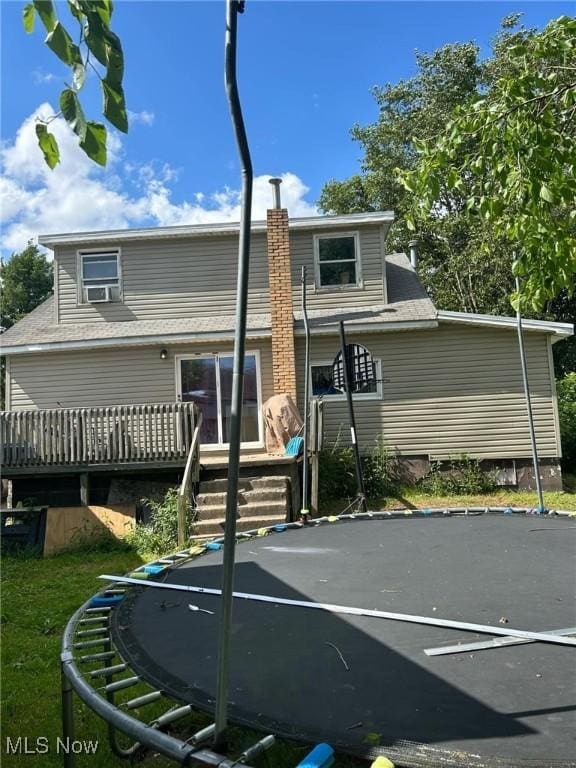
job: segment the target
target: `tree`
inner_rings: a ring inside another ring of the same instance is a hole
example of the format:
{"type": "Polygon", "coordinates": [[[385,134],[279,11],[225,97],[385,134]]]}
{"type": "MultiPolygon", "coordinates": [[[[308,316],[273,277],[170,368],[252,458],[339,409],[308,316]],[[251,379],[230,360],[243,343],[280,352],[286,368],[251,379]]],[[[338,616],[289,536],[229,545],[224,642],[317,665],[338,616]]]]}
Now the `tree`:
{"type": "MultiPolygon", "coordinates": [[[[522,294],[513,296],[513,304],[540,311],[563,290],[572,294],[576,272],[576,128],[576,19],[562,17],[551,22],[540,32],[530,31],[506,51],[506,64],[486,91],[456,108],[454,116],[440,135],[415,142],[419,157],[414,169],[401,172],[399,178],[413,198],[407,223],[415,228],[420,221],[441,220],[447,215],[446,199],[466,200],[461,214],[471,222],[485,222],[487,231],[508,244],[509,253],[514,255],[511,272],[522,278],[522,294]]],[[[482,252],[488,252],[488,241],[482,241],[482,252]]]]}
{"type": "Polygon", "coordinates": [[[33,32],[37,15],[47,31],[45,43],[58,59],[69,67],[71,79],[60,95],[60,112],[56,115],[36,121],[36,132],[38,143],[47,164],[52,170],[60,160],[59,148],[55,137],[47,128],[56,117],[62,115],[78,138],[80,147],[95,163],[105,166],[107,158],[107,130],[104,124],[86,119],[78,94],[85,85],[88,67],[92,69],[99,79],[103,98],[103,114],[110,124],[124,133],[128,133],[128,121],[123,87],[124,59],[120,38],[110,29],[113,6],[112,0],[66,0],[72,23],[78,26],[76,43],[58,16],[52,0],[33,0],[23,8],[23,24],[27,34],[33,32]]]}
{"type": "Polygon", "coordinates": [[[564,379],[558,382],[557,392],[563,454],[563,465],[565,470],[576,471],[576,373],[573,372],[566,375],[564,379]]]}
{"type": "MultiPolygon", "coordinates": [[[[418,72],[414,77],[373,89],[379,109],[378,121],[367,126],[354,126],[351,133],[363,148],[362,173],[344,181],[330,181],[324,186],[318,203],[323,210],[338,213],[391,209],[397,214],[387,245],[390,250],[405,250],[407,242],[415,234],[407,228],[407,214],[411,209],[413,196],[400,181],[397,169],[412,170],[419,159],[415,144],[417,140],[431,140],[444,130],[448,114],[452,114],[458,105],[476,96],[489,78],[487,66],[479,61],[479,46],[470,42],[446,45],[431,53],[417,52],[416,57],[418,72]]],[[[491,231],[485,232],[485,223],[462,215],[466,202],[465,196],[452,194],[443,201],[447,216],[418,221],[420,275],[438,306],[447,309],[478,312],[485,311],[504,313],[510,310],[507,297],[513,286],[512,276],[505,266],[504,244],[491,231]],[[478,243],[491,240],[491,250],[487,256],[479,252],[478,243]]],[[[517,22],[515,17],[505,21],[505,28],[517,22]]]]}
{"type": "MultiPolygon", "coordinates": [[[[547,304],[546,312],[542,314],[542,318],[550,320],[570,323],[574,323],[576,316],[576,293],[569,294],[565,289],[560,294],[547,304]]],[[[554,345],[553,351],[555,371],[558,378],[564,377],[570,373],[576,371],[576,336],[571,336],[554,345]]]]}
{"type": "MultiPolygon", "coordinates": [[[[500,232],[493,221],[470,210],[467,202],[474,192],[475,177],[464,173],[458,186],[449,186],[439,173],[436,206],[422,211],[419,192],[410,190],[403,180],[421,164],[420,141],[433,148],[444,136],[450,116],[463,104],[477,102],[481,94],[489,94],[501,79],[510,77],[519,70],[512,50],[528,44],[538,31],[518,26],[519,14],[505,18],[492,46],[492,56],[480,62],[477,47],[473,42],[447,45],[430,54],[417,53],[418,72],[414,77],[378,88],[374,92],[379,108],[378,121],[368,126],[353,126],[352,137],[360,143],[364,153],[361,173],[343,181],[330,181],[323,188],[319,202],[323,210],[343,213],[393,208],[397,214],[388,239],[388,250],[404,250],[415,232],[408,227],[409,214],[415,219],[419,244],[419,274],[437,306],[443,309],[507,315],[512,313],[510,297],[514,289],[512,266],[513,244],[500,232]]],[[[569,321],[574,317],[574,299],[567,288],[545,304],[541,312],[531,310],[530,314],[545,319],[569,321]]],[[[576,344],[573,338],[553,346],[558,375],[575,368],[576,344]]],[[[479,135],[468,135],[454,150],[453,159],[462,166],[478,145],[479,135]]]]}
{"type": "Polygon", "coordinates": [[[13,254],[11,258],[0,266],[0,281],[2,288],[2,301],[0,317],[0,324],[5,331],[50,296],[53,286],[53,272],[52,265],[34,244],[29,244],[23,251],[13,254]]]}
{"type": "MultiPolygon", "coordinates": [[[[6,330],[50,296],[53,286],[53,273],[52,264],[48,262],[44,254],[40,252],[36,245],[29,244],[22,252],[16,253],[5,263],[0,263],[0,284],[2,291],[0,306],[0,320],[1,332],[6,330]]],[[[2,409],[4,406],[5,386],[5,357],[1,358],[0,400],[2,409]]]]}

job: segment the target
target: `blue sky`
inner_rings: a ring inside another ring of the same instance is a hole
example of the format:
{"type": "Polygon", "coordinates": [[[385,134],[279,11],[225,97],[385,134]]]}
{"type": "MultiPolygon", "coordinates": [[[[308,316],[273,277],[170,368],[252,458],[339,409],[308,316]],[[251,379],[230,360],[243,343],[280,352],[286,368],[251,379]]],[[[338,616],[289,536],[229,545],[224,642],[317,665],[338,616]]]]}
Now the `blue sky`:
{"type": "MultiPolygon", "coordinates": [[[[207,2],[117,1],[112,25],[122,39],[127,63],[125,83],[128,106],[134,115],[129,136],[112,136],[110,166],[103,173],[86,162],[63,125],[54,126],[66,156],[57,172],[49,173],[34,146],[32,115],[56,105],[66,71],[43,44],[39,25],[32,36],[25,35],[21,25],[22,2],[2,1],[2,103],[4,247],[13,251],[39,232],[177,223],[234,218],[237,214],[238,165],[222,86],[223,0],[207,2]]],[[[325,180],[346,177],[359,169],[360,148],[350,139],[349,130],[354,123],[373,122],[377,114],[370,87],[414,74],[414,49],[430,51],[447,42],[476,40],[485,54],[503,16],[518,10],[524,13],[524,24],[541,26],[555,16],[574,13],[574,2],[323,2],[250,0],[239,22],[239,78],[255,171],[260,178],[255,199],[260,214],[270,197],[264,175],[285,175],[285,195],[292,214],[310,215],[325,180]]],[[[89,117],[98,119],[100,102],[96,78],[89,79],[82,99],[89,117]]],[[[63,20],[66,8],[59,3],[63,20]]]]}

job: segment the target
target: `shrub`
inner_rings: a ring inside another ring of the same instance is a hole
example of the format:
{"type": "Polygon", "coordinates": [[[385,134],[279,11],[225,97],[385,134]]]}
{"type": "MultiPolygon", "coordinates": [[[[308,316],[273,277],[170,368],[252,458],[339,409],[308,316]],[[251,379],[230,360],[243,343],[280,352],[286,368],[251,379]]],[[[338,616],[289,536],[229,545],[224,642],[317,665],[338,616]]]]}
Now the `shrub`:
{"type": "Polygon", "coordinates": [[[321,506],[326,500],[337,499],[346,499],[354,496],[356,492],[356,482],[355,467],[353,451],[351,447],[343,447],[340,442],[340,432],[333,446],[322,450],[319,455],[319,499],[321,506]]]}
{"type": "Polygon", "coordinates": [[[366,494],[370,498],[378,498],[394,494],[401,482],[402,474],[400,466],[396,458],[386,445],[383,436],[379,435],[369,453],[362,457],[362,461],[366,494]]]}
{"type": "MultiPolygon", "coordinates": [[[[352,498],[356,495],[357,487],[354,453],[352,447],[345,447],[340,444],[340,432],[333,446],[321,451],[319,459],[319,488],[320,504],[328,500],[342,500],[352,498]]],[[[370,498],[377,498],[392,494],[400,482],[400,470],[397,460],[384,443],[383,436],[379,436],[371,450],[362,457],[362,464],[366,494],[370,498]]]]}
{"type": "MultiPolygon", "coordinates": [[[[178,488],[169,488],[162,500],[146,499],[141,500],[151,508],[150,521],[145,524],[137,523],[135,528],[126,538],[129,544],[133,546],[139,554],[161,554],[169,552],[177,546],[178,538],[178,515],[177,510],[178,488]]],[[[190,530],[194,517],[192,506],[189,502],[186,513],[186,530],[190,530]]]]}
{"type": "Polygon", "coordinates": [[[493,491],[497,486],[496,480],[497,474],[496,470],[488,471],[483,471],[478,460],[463,454],[456,458],[451,458],[447,462],[435,461],[431,463],[430,472],[418,483],[423,491],[430,494],[439,496],[461,494],[467,495],[493,491]]]}
{"type": "Polygon", "coordinates": [[[563,456],[562,463],[564,470],[576,470],[576,373],[570,373],[562,379],[557,382],[558,405],[563,456]]]}

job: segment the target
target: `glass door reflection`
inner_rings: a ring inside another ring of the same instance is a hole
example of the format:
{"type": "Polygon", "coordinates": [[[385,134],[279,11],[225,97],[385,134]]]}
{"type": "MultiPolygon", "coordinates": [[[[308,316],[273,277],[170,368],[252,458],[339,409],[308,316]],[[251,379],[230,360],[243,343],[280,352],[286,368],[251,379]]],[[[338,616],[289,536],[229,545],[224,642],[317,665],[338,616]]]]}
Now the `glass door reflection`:
{"type": "MultiPolygon", "coordinates": [[[[202,444],[225,445],[229,443],[230,435],[231,402],[233,374],[233,355],[217,355],[180,360],[181,400],[196,403],[204,416],[200,434],[202,444]]],[[[245,360],[241,437],[241,443],[259,443],[261,438],[259,415],[260,409],[257,359],[255,353],[247,353],[245,360]]]]}

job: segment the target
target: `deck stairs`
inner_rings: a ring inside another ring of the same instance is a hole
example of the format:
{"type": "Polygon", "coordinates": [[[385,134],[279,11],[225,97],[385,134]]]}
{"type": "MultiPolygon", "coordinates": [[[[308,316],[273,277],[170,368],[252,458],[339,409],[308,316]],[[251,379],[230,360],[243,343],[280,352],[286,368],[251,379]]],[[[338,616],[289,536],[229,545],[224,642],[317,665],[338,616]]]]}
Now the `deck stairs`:
{"type": "MultiPolygon", "coordinates": [[[[256,476],[254,477],[240,477],[239,482],[237,516],[237,531],[241,532],[281,523],[289,519],[291,503],[290,479],[285,476],[256,476]]],[[[220,535],[224,532],[227,478],[202,480],[196,500],[197,515],[192,536],[197,537],[220,535]]]]}

